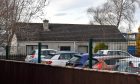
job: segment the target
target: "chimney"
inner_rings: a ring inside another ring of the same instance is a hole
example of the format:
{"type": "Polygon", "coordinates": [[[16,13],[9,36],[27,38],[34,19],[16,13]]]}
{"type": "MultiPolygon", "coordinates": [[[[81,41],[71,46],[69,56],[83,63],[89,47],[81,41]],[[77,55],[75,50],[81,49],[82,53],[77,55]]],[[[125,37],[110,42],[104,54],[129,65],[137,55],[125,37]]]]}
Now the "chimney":
{"type": "Polygon", "coordinates": [[[44,31],[50,31],[49,28],[49,20],[43,20],[43,27],[44,31]]]}

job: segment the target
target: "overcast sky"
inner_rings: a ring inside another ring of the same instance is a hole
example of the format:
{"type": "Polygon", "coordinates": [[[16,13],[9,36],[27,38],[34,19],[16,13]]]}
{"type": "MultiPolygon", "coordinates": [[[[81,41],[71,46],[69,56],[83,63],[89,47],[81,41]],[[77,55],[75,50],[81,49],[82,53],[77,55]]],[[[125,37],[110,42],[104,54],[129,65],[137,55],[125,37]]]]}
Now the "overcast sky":
{"type": "MultiPolygon", "coordinates": [[[[50,0],[50,4],[45,8],[46,14],[45,18],[49,20],[50,23],[61,23],[76,24],[87,24],[89,23],[89,19],[86,12],[87,8],[92,7],[96,7],[100,5],[106,1],[107,0],[50,0]]],[[[136,15],[137,21],[136,26],[137,28],[139,24],[140,26],[140,8],[139,10],[137,10],[136,15]]],[[[135,30],[137,30],[136,28],[135,30]]]]}

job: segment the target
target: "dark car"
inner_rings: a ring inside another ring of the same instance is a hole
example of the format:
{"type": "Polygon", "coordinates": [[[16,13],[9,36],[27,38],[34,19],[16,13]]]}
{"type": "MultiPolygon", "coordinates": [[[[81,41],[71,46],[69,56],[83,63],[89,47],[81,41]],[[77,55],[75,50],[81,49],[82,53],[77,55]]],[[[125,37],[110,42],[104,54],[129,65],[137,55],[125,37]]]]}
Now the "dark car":
{"type": "MultiPolygon", "coordinates": [[[[83,68],[84,67],[86,66],[88,59],[89,61],[89,57],[88,53],[83,53],[85,54],[77,54],[72,57],[66,64],[66,66],[79,67],[83,68]]],[[[95,64],[99,61],[95,58],[93,57],[95,57],[99,54],[93,54],[92,63],[93,66],[95,64]]],[[[88,61],[88,63],[89,63],[89,62],[88,61]]]]}
{"type": "MultiPolygon", "coordinates": [[[[101,58],[103,62],[101,63],[105,63],[103,64],[107,66],[105,67],[109,70],[115,70],[116,66],[116,62],[117,63],[119,59],[124,59],[122,57],[114,56],[94,56],[93,54],[92,61],[92,65],[93,67],[97,65],[95,64],[98,64],[101,60],[101,58]]],[[[79,67],[84,68],[88,68],[89,66],[89,58],[88,60],[89,56],[88,54],[83,54],[81,55],[73,55],[75,56],[71,58],[66,64],[66,66],[79,67]]]]}
{"type": "Polygon", "coordinates": [[[88,54],[81,54],[83,55],[79,54],[77,54],[73,56],[66,64],[66,66],[79,67],[83,67],[83,65],[88,59],[88,54]]]}

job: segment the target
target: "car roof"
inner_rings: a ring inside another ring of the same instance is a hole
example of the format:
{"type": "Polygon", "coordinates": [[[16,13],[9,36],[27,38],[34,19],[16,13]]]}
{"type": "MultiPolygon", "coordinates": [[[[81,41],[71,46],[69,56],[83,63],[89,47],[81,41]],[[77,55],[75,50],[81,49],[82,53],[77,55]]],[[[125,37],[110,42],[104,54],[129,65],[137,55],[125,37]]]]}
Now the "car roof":
{"type": "Polygon", "coordinates": [[[58,51],[58,53],[76,53],[78,52],[70,51],[58,51]]]}
{"type": "Polygon", "coordinates": [[[126,59],[124,57],[120,56],[96,56],[92,58],[99,60],[100,59],[106,60],[115,59],[126,59]]]}
{"type": "MultiPolygon", "coordinates": [[[[58,50],[52,49],[40,49],[43,50],[52,50],[56,51],[58,50]]],[[[38,49],[35,49],[35,51],[38,51],[38,49]]]]}
{"type": "MultiPolygon", "coordinates": [[[[95,53],[91,54],[94,56],[92,57],[96,56],[100,56],[100,54],[95,53]]],[[[84,53],[80,55],[85,55],[89,56],[89,53],[84,53]]]]}
{"type": "Polygon", "coordinates": [[[98,50],[101,51],[122,51],[120,50],[98,50]]]}
{"type": "Polygon", "coordinates": [[[138,57],[133,57],[129,58],[122,59],[120,60],[127,61],[131,61],[140,62],[140,58],[138,57]]]}
{"type": "Polygon", "coordinates": [[[120,50],[98,50],[104,53],[101,54],[106,54],[110,51],[122,51],[120,50]]]}

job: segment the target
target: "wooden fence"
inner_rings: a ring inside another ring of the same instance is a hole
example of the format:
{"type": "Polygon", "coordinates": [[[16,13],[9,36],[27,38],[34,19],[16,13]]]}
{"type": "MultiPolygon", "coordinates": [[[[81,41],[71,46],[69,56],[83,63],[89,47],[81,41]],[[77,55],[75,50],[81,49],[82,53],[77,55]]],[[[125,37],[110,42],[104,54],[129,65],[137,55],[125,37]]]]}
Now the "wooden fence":
{"type": "Polygon", "coordinates": [[[127,74],[115,72],[113,73],[105,72],[101,72],[90,70],[75,69],[71,68],[59,67],[51,66],[40,64],[34,64],[21,62],[11,61],[0,60],[0,84],[140,84],[140,76],[133,74],[127,74]]]}

